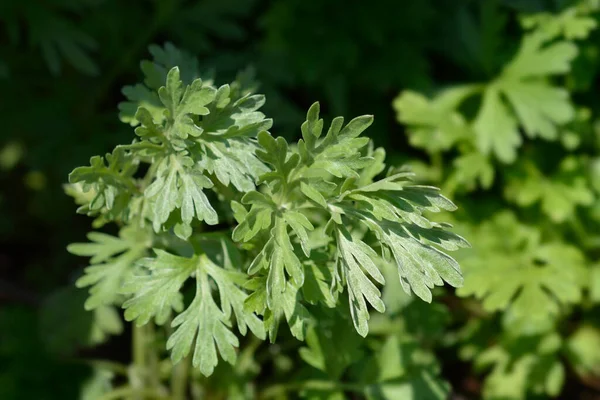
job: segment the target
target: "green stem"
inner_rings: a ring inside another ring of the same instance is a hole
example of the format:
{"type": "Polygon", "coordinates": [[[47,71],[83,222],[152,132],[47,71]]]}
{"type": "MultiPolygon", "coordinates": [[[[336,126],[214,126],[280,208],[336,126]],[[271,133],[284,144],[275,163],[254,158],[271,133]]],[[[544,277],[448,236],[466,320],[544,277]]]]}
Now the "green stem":
{"type": "Polygon", "coordinates": [[[187,392],[189,370],[191,361],[191,354],[190,354],[174,366],[173,373],[171,380],[171,388],[172,400],[185,400],[187,392]]]}
{"type": "MultiPolygon", "coordinates": [[[[132,338],[133,360],[133,375],[129,378],[134,391],[139,391],[146,387],[145,379],[146,355],[146,345],[145,326],[137,326],[134,322],[133,327],[132,338]]],[[[139,400],[144,397],[136,395],[134,399],[139,400]]]]}
{"type": "Polygon", "coordinates": [[[139,326],[133,323],[133,342],[132,344],[133,348],[133,352],[134,366],[142,368],[146,365],[146,356],[145,347],[146,343],[145,330],[144,326],[139,326]]]}
{"type": "Polygon", "coordinates": [[[310,390],[333,391],[347,391],[359,393],[364,392],[365,385],[358,384],[313,380],[308,380],[310,381],[294,382],[283,384],[277,384],[267,388],[259,395],[258,399],[264,399],[275,398],[288,392],[293,391],[310,390]]]}
{"type": "Polygon", "coordinates": [[[148,366],[147,370],[149,374],[149,378],[151,387],[157,389],[161,387],[161,384],[159,374],[159,360],[155,350],[154,342],[155,340],[155,327],[153,322],[149,322],[149,323],[145,325],[146,331],[145,330],[146,348],[146,354],[148,358],[148,366]]]}

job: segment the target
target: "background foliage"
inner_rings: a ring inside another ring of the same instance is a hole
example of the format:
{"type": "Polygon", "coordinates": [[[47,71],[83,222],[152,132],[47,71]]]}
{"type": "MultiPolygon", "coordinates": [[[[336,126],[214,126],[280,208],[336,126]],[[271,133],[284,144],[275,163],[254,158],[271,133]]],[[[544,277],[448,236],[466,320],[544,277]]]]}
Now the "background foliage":
{"type": "Polygon", "coordinates": [[[457,252],[466,279],[462,289],[437,289],[433,305],[402,295],[399,287],[385,290],[386,316],[372,317],[366,341],[353,333],[333,341],[328,334],[339,321],[330,316],[332,326],[310,331],[303,346],[288,334],[274,346],[243,343],[255,355],[233,368],[220,364],[210,382],[197,375],[194,390],[204,390],[216,397],[243,398],[270,386],[278,397],[287,390],[280,383],[307,389],[302,395],[308,398],[340,398],[341,393],[362,393],[369,398],[445,398],[449,393],[466,398],[512,399],[557,397],[594,398],[600,394],[600,201],[600,109],[597,96],[600,49],[598,1],[524,0],[370,2],[329,1],[321,4],[302,1],[168,1],[55,0],[49,1],[7,1],[0,5],[0,77],[2,129],[0,136],[0,238],[0,302],[0,398],[97,398],[122,371],[99,364],[83,369],[93,358],[128,364],[130,328],[111,307],[88,312],[81,307],[87,293],[73,287],[85,263],[64,251],[68,243],[81,241],[90,226],[86,217],[74,215],[72,201],[61,188],[70,170],[132,138],[132,109],[124,97],[144,96],[139,60],[154,58],[179,64],[182,71],[200,69],[204,78],[227,83],[235,78],[256,83],[268,99],[262,111],[274,119],[273,131],[291,140],[298,139],[306,108],[319,99],[323,116],[374,114],[376,119],[368,133],[394,166],[409,163],[424,182],[438,185],[459,207],[458,213],[438,217],[453,220],[459,234],[469,239],[473,248],[457,252]],[[168,42],[194,56],[180,57],[168,42]],[[333,382],[331,387],[310,387],[316,381],[333,382]]]}

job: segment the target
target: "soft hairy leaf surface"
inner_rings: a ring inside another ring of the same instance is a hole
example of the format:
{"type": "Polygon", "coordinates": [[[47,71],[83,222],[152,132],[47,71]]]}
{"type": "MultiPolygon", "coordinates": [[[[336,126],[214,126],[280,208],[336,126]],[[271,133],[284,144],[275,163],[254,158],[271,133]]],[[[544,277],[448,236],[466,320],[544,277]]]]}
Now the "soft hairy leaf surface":
{"type": "Polygon", "coordinates": [[[175,329],[167,343],[167,349],[171,350],[173,362],[178,362],[192,351],[193,364],[205,375],[211,375],[218,362],[218,353],[226,361],[233,364],[237,357],[235,349],[239,344],[239,340],[231,330],[231,319],[234,314],[240,333],[246,334],[248,328],[260,338],[265,338],[265,330],[259,318],[252,313],[244,311],[243,306],[247,294],[235,283],[240,281],[236,271],[228,271],[215,264],[204,254],[188,258],[173,255],[156,249],[156,258],[143,260],[144,268],[148,270],[146,275],[136,276],[124,290],[135,295],[124,304],[127,319],[135,319],[142,325],[155,315],[163,323],[172,308],[179,312],[182,308],[179,290],[183,283],[193,275],[196,282],[195,297],[187,308],[173,319],[172,325],[175,329]],[[215,301],[211,282],[215,283],[219,297],[219,302],[215,301]]]}
{"type": "Polygon", "coordinates": [[[91,257],[89,266],[85,269],[84,275],[76,281],[77,287],[91,287],[89,291],[90,295],[85,304],[86,309],[91,310],[103,305],[109,305],[118,303],[120,298],[119,294],[124,281],[132,271],[134,263],[144,256],[151,243],[152,236],[147,230],[129,226],[120,231],[119,238],[98,232],[91,232],[88,236],[91,242],[87,243],[75,243],[68,246],[68,251],[75,255],[91,257]]]}

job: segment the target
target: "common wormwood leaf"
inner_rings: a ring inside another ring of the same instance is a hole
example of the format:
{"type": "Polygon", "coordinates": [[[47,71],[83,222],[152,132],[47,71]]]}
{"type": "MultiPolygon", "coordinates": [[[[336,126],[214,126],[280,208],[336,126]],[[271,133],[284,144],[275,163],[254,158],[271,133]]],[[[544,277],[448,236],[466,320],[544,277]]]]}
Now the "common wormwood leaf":
{"type": "Polygon", "coordinates": [[[235,347],[239,346],[239,341],[229,328],[231,323],[214,301],[210,293],[210,286],[205,272],[197,269],[196,286],[196,296],[188,308],[174,319],[172,324],[176,329],[167,342],[167,349],[171,350],[173,362],[177,363],[189,353],[194,342],[195,342],[192,361],[194,366],[200,369],[203,374],[209,376],[218,362],[217,355],[217,345],[222,358],[233,365],[236,359],[235,347]]]}
{"type": "Polygon", "coordinates": [[[478,182],[481,187],[485,189],[489,189],[493,183],[495,175],[494,167],[489,157],[477,152],[473,152],[460,156],[454,160],[454,171],[453,176],[455,180],[472,190],[478,182]]]}
{"type": "Polygon", "coordinates": [[[251,279],[244,287],[253,291],[246,300],[244,307],[249,312],[253,311],[263,316],[263,321],[271,342],[274,343],[277,337],[280,322],[284,317],[287,322],[291,333],[297,340],[304,340],[306,330],[311,320],[311,316],[306,308],[302,303],[301,293],[292,281],[284,282],[284,287],[278,295],[278,301],[269,305],[267,289],[268,285],[267,278],[263,277],[251,279]]]}
{"type": "Polygon", "coordinates": [[[183,308],[183,300],[180,291],[182,285],[195,270],[195,259],[181,259],[162,250],[155,249],[156,257],[143,259],[141,264],[147,272],[145,275],[133,275],[122,289],[122,293],[134,295],[123,304],[125,310],[125,319],[129,321],[136,320],[138,326],[146,324],[152,317],[156,317],[157,323],[161,325],[167,320],[173,310],[181,312],[183,308]]]}
{"type": "Polygon", "coordinates": [[[562,243],[541,243],[538,235],[527,227],[520,225],[512,214],[498,214],[472,235],[480,239],[475,242],[475,254],[471,253],[461,260],[466,279],[464,286],[458,289],[457,293],[461,296],[473,295],[482,300],[484,308],[490,311],[509,310],[515,321],[534,318],[536,321],[556,317],[564,306],[580,301],[586,278],[585,261],[578,249],[562,243]],[[486,258],[486,264],[482,264],[473,258],[478,253],[486,258]],[[511,235],[511,240],[500,240],[505,235],[511,235]],[[499,236],[493,232],[503,232],[503,236],[499,236]]]}
{"type": "MultiPolygon", "coordinates": [[[[310,176],[323,170],[338,178],[352,177],[359,178],[357,171],[370,165],[373,159],[369,157],[363,157],[359,151],[369,142],[368,138],[357,138],[360,134],[372,124],[373,116],[367,115],[355,118],[342,128],[343,124],[343,117],[338,117],[333,120],[327,134],[317,146],[307,147],[305,151],[311,156],[305,162],[310,160],[309,170],[306,174],[310,176]]],[[[323,125],[323,121],[318,119],[319,108],[317,103],[311,107],[306,121],[318,127],[323,125]]],[[[320,128],[316,130],[303,132],[303,140],[313,141],[312,137],[320,137],[320,128]]],[[[304,147],[302,140],[298,143],[300,148],[304,147]]]]}
{"type": "Polygon", "coordinates": [[[510,163],[514,161],[516,156],[516,149],[522,142],[521,137],[517,129],[517,122],[511,115],[501,99],[500,92],[497,88],[491,87],[484,93],[481,109],[473,124],[473,127],[477,135],[477,145],[479,149],[483,154],[487,154],[493,151],[497,158],[506,163],[510,163]]]}
{"type": "Polygon", "coordinates": [[[566,157],[560,164],[557,172],[551,176],[545,176],[532,165],[518,166],[516,173],[509,173],[505,193],[507,199],[516,203],[521,206],[529,206],[540,201],[542,211],[554,221],[563,222],[574,214],[577,206],[591,205],[594,200],[594,193],[588,185],[581,167],[581,163],[573,157],[566,157]]]}
{"type": "Polygon", "coordinates": [[[194,80],[184,91],[179,75],[179,70],[176,66],[169,73],[167,77],[167,86],[160,88],[158,93],[161,100],[166,107],[173,121],[171,128],[172,133],[185,140],[189,136],[199,136],[203,131],[196,125],[191,115],[206,115],[210,111],[204,106],[215,100],[215,92],[214,88],[204,86],[200,79],[194,80]]]}
{"type": "Polygon", "coordinates": [[[122,91],[128,100],[119,104],[119,116],[122,122],[128,123],[132,126],[137,126],[140,122],[136,115],[137,110],[142,107],[150,112],[154,120],[161,124],[164,120],[164,106],[161,102],[156,91],[163,86],[169,71],[176,66],[180,69],[181,78],[184,84],[189,84],[199,77],[208,86],[212,86],[212,78],[209,72],[200,71],[197,59],[189,54],[176,48],[169,42],[162,47],[155,45],[149,46],[149,50],[152,55],[153,61],[145,60],[141,62],[141,69],[144,74],[144,84],[138,84],[131,86],[125,86],[122,91]]]}
{"type": "Polygon", "coordinates": [[[196,255],[191,258],[176,256],[160,250],[155,250],[156,258],[144,260],[143,265],[147,270],[147,275],[134,276],[125,287],[123,292],[135,295],[124,304],[127,320],[134,320],[142,326],[155,316],[159,322],[164,322],[173,309],[179,313],[182,308],[180,288],[187,279],[193,276],[196,281],[196,291],[194,299],[187,309],[174,318],[172,324],[176,329],[167,342],[167,348],[172,350],[173,361],[178,362],[189,353],[194,342],[193,363],[204,375],[210,375],[217,364],[217,350],[224,360],[233,364],[236,358],[235,348],[240,343],[231,330],[231,319],[233,311],[240,333],[245,335],[248,328],[257,336],[264,339],[265,333],[263,324],[253,313],[244,311],[243,305],[247,295],[233,282],[240,280],[235,271],[228,271],[217,265],[205,254],[196,255]],[[219,306],[214,300],[209,278],[215,282],[220,296],[219,306]]]}
{"type": "Polygon", "coordinates": [[[121,121],[129,124],[136,127],[140,122],[136,115],[137,111],[141,107],[149,112],[155,121],[160,121],[164,120],[163,112],[164,108],[156,92],[141,84],[137,84],[132,86],[125,86],[122,90],[123,95],[130,101],[120,103],[119,106],[120,112],[119,116],[121,121]]]}
{"type": "Polygon", "coordinates": [[[368,331],[367,321],[369,316],[365,300],[379,312],[385,312],[385,306],[380,297],[382,295],[373,282],[371,282],[363,271],[363,267],[372,278],[381,284],[385,283],[383,276],[378,269],[372,259],[378,256],[373,250],[360,240],[352,239],[347,230],[340,228],[337,233],[337,237],[341,264],[347,281],[350,306],[352,318],[357,332],[363,337],[367,335],[368,331]]]}
{"type": "Polygon", "coordinates": [[[600,372],[600,332],[596,326],[589,324],[583,324],[569,337],[566,344],[567,350],[567,355],[571,361],[577,373],[580,377],[591,376],[597,376],[600,372]]]}
{"type": "Polygon", "coordinates": [[[545,35],[549,39],[553,39],[558,36],[562,36],[567,39],[585,39],[597,26],[597,21],[587,14],[598,6],[592,6],[590,1],[590,6],[586,7],[585,2],[583,2],[577,6],[567,8],[559,14],[544,13],[540,13],[523,17],[521,22],[524,27],[529,29],[536,28],[545,35]]]}
{"type": "MultiPolygon", "coordinates": [[[[300,261],[298,257],[295,253],[289,236],[285,219],[276,216],[273,228],[271,232],[272,237],[259,257],[262,258],[258,261],[254,260],[253,264],[258,262],[262,268],[268,269],[267,288],[267,305],[272,306],[280,300],[286,288],[286,277],[284,271],[290,277],[296,287],[301,287],[304,282],[304,272],[300,261]]],[[[259,268],[258,264],[255,268],[259,268]]]]}
{"type": "Polygon", "coordinates": [[[393,101],[393,106],[397,113],[397,117],[399,121],[409,126],[410,141],[411,145],[433,151],[439,151],[448,150],[458,142],[470,135],[470,128],[466,120],[456,109],[464,100],[476,93],[479,88],[475,85],[453,87],[443,91],[433,99],[428,99],[419,93],[411,91],[404,91],[393,101]]]}
{"type": "Polygon", "coordinates": [[[153,60],[144,60],[140,63],[140,67],[144,74],[144,82],[150,89],[157,90],[163,85],[170,70],[174,67],[179,67],[182,81],[186,84],[189,84],[199,77],[212,86],[212,72],[208,71],[201,71],[197,58],[187,52],[176,47],[171,42],[166,42],[162,47],[157,45],[151,45],[147,48],[152,56],[153,60]]]}
{"type": "Polygon", "coordinates": [[[304,195],[309,199],[326,209],[327,207],[327,203],[324,196],[317,190],[313,187],[303,182],[301,182],[301,190],[304,195]]]}
{"type": "Polygon", "coordinates": [[[137,190],[133,176],[140,163],[120,148],[116,148],[112,153],[107,154],[104,158],[100,156],[95,156],[90,159],[90,166],[75,168],[69,176],[69,184],[81,184],[81,188],[84,193],[89,193],[92,197],[90,201],[76,211],[90,215],[96,215],[104,209],[109,211],[103,214],[110,218],[115,219],[119,217],[126,207],[131,197],[137,190]]]}
{"type": "Polygon", "coordinates": [[[527,135],[531,137],[539,136],[554,141],[557,137],[557,126],[570,121],[574,116],[574,110],[570,102],[566,90],[550,86],[545,79],[552,75],[569,72],[571,62],[577,54],[577,48],[573,43],[567,42],[547,43],[547,38],[538,31],[525,36],[518,52],[513,59],[504,69],[501,75],[485,90],[481,109],[473,124],[478,137],[478,148],[485,154],[492,152],[502,161],[509,163],[514,161],[517,147],[522,143],[517,127],[517,119],[522,124],[527,135]],[[516,119],[506,107],[500,96],[501,94],[505,97],[516,115],[516,119]]]}
{"type": "Polygon", "coordinates": [[[451,210],[455,209],[454,204],[439,194],[435,188],[413,185],[407,179],[410,175],[402,173],[364,187],[356,189],[347,196],[360,206],[356,210],[345,204],[342,206],[347,215],[352,215],[375,233],[382,247],[389,249],[398,266],[400,278],[404,288],[408,293],[412,289],[422,300],[431,301],[430,289],[437,285],[441,285],[445,281],[454,286],[461,286],[462,280],[458,264],[450,257],[431,246],[436,245],[448,250],[454,250],[460,247],[467,247],[468,243],[462,238],[444,230],[443,226],[432,223],[422,216],[422,212],[426,210],[436,212],[442,209],[451,210]]]}
{"type": "Polygon", "coordinates": [[[223,85],[217,90],[216,99],[209,107],[210,113],[199,124],[205,133],[204,140],[201,144],[203,154],[199,161],[199,165],[210,173],[215,174],[218,180],[226,186],[232,183],[236,189],[242,192],[253,190],[258,177],[269,170],[255,155],[256,142],[253,138],[257,136],[258,132],[269,129],[272,125],[272,120],[266,118],[262,112],[258,111],[265,103],[264,95],[253,95],[247,94],[240,97],[227,85],[223,85]]]}
{"type": "Polygon", "coordinates": [[[144,255],[151,244],[151,236],[148,231],[134,226],[122,228],[118,237],[96,232],[87,234],[92,243],[75,243],[68,246],[68,251],[75,255],[91,257],[89,266],[85,269],[85,274],[76,281],[77,288],[91,286],[90,295],[85,304],[86,310],[91,310],[103,305],[108,305],[117,303],[119,299],[119,293],[124,281],[132,271],[133,264],[144,255]]]}
{"type": "Polygon", "coordinates": [[[144,196],[152,202],[153,208],[153,224],[155,231],[159,231],[161,226],[167,221],[172,211],[177,208],[181,208],[181,218],[184,223],[189,225],[194,217],[213,225],[218,222],[218,217],[216,212],[201,189],[213,187],[212,181],[193,168],[193,162],[189,157],[183,156],[170,155],[168,158],[164,158],[158,167],[157,178],[146,190],[144,196]]]}
{"type": "MultiPolygon", "coordinates": [[[[572,120],[575,115],[567,90],[549,84],[548,77],[569,72],[571,68],[571,63],[577,54],[577,47],[570,41],[551,41],[554,37],[538,29],[525,36],[518,51],[496,79],[484,85],[461,85],[443,91],[432,100],[413,92],[403,92],[394,102],[399,121],[408,125],[412,144],[424,148],[433,153],[447,150],[462,143],[472,144],[485,156],[493,155],[506,164],[516,160],[516,151],[523,141],[519,130],[521,126],[528,137],[541,137],[547,140],[558,140],[558,127],[572,120]],[[466,99],[481,92],[481,105],[474,119],[469,122],[464,118],[459,109],[466,99]]],[[[490,173],[482,171],[482,184],[488,184],[490,173]]]]}
{"type": "Polygon", "coordinates": [[[212,224],[218,223],[218,217],[201,188],[213,188],[213,184],[207,175],[212,173],[225,187],[231,183],[239,190],[248,191],[253,189],[258,176],[269,170],[254,154],[255,143],[253,138],[260,130],[269,128],[273,122],[257,111],[264,103],[264,95],[251,95],[238,89],[232,91],[229,85],[221,86],[218,90],[197,79],[185,86],[180,77],[179,69],[175,67],[167,73],[167,84],[159,89],[159,97],[164,106],[161,119],[155,120],[156,113],[139,107],[135,117],[142,125],[136,129],[136,133],[143,141],[124,147],[157,165],[156,178],[143,192],[153,213],[153,225],[156,232],[162,230],[175,209],[181,208],[181,223],[175,233],[186,238],[191,232],[191,223],[194,218],[212,224]]]}
{"type": "Polygon", "coordinates": [[[485,269],[469,269],[470,265],[466,262],[465,272],[469,278],[466,285],[459,289],[459,294],[465,296],[471,294],[483,299],[484,307],[490,311],[501,310],[512,306],[522,318],[534,312],[539,315],[548,314],[557,314],[559,310],[559,305],[579,302],[581,297],[582,285],[582,269],[583,259],[576,249],[558,245],[547,245],[537,249],[533,254],[525,255],[522,260],[507,257],[503,257],[504,261],[499,259],[491,260],[485,269]],[[563,267],[568,264],[570,268],[563,267]]]}
{"type": "Polygon", "coordinates": [[[534,78],[566,73],[570,70],[570,63],[577,54],[577,48],[574,43],[567,41],[562,41],[548,44],[548,39],[538,31],[525,36],[517,53],[513,59],[504,69],[502,74],[503,78],[510,79],[515,79],[534,78]]]}

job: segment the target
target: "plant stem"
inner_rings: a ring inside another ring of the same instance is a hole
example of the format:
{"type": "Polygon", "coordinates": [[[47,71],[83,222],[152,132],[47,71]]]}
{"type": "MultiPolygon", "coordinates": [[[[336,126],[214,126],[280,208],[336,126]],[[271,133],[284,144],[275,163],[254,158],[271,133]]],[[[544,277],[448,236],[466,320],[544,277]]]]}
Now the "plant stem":
{"type": "Polygon", "coordinates": [[[145,345],[146,347],[145,326],[138,326],[134,323],[132,327],[133,328],[132,337],[133,361],[133,373],[130,377],[130,381],[135,399],[138,400],[144,398],[136,393],[146,387],[145,386],[146,350],[145,345]]]}
{"type": "Polygon", "coordinates": [[[187,390],[189,369],[191,361],[191,354],[190,354],[174,366],[171,381],[171,390],[172,400],[185,400],[187,390]]]}
{"type": "Polygon", "coordinates": [[[275,398],[287,392],[304,390],[308,389],[312,390],[335,391],[349,391],[359,393],[363,393],[365,386],[360,384],[356,384],[336,382],[313,380],[298,382],[294,382],[283,384],[277,384],[267,388],[259,395],[258,399],[264,399],[275,398]]]}
{"type": "Polygon", "coordinates": [[[133,341],[132,345],[133,349],[133,358],[134,366],[143,369],[146,364],[146,353],[145,349],[146,341],[145,329],[144,326],[138,326],[135,324],[133,324],[133,341]]]}
{"type": "Polygon", "coordinates": [[[153,322],[150,322],[144,326],[146,329],[145,333],[146,347],[146,354],[148,358],[148,365],[146,369],[149,373],[150,387],[158,389],[161,385],[159,374],[159,362],[158,357],[156,353],[154,345],[155,337],[155,327],[153,322]]]}

